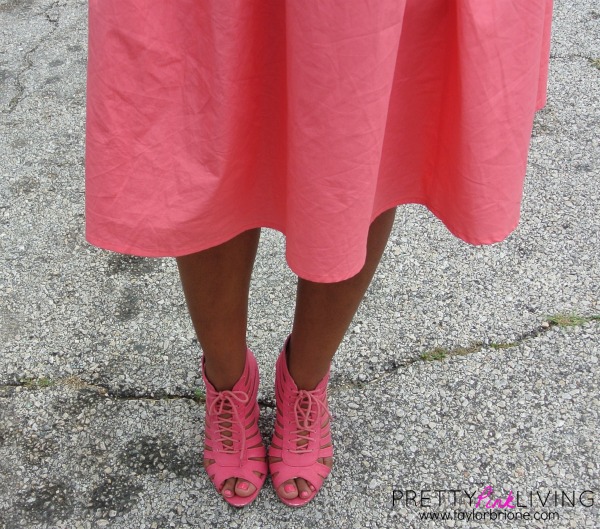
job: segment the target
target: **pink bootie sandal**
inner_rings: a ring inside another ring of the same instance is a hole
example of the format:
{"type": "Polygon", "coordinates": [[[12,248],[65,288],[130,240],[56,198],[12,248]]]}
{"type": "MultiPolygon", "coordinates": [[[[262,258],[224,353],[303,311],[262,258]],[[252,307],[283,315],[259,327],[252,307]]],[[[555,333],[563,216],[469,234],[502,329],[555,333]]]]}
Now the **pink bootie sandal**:
{"type": "Polygon", "coordinates": [[[276,362],[276,374],[275,391],[277,411],[274,432],[268,454],[270,458],[281,458],[281,461],[269,463],[272,482],[277,492],[282,483],[290,479],[303,478],[315,488],[305,499],[299,496],[289,499],[279,496],[280,500],[287,505],[296,507],[304,505],[313,499],[332,469],[319,462],[318,458],[333,457],[333,451],[330,427],[331,416],[327,404],[327,386],[330,372],[321,380],[315,389],[310,391],[298,389],[288,370],[286,356],[287,346],[291,335],[289,335],[276,362]],[[306,445],[297,443],[306,439],[306,445]],[[308,434],[302,434],[303,430],[308,434]]]}
{"type": "Polygon", "coordinates": [[[268,470],[265,447],[258,427],[259,409],[257,401],[259,378],[257,362],[251,350],[247,348],[244,372],[232,390],[217,391],[206,377],[204,355],[201,361],[203,378],[206,389],[205,439],[204,458],[215,460],[205,468],[210,478],[220,494],[226,480],[233,477],[247,480],[257,488],[250,496],[240,496],[236,494],[230,497],[223,496],[232,506],[241,507],[248,504],[256,498],[265,481],[268,470]],[[229,418],[222,417],[223,414],[231,414],[229,418]],[[224,443],[224,441],[231,441],[231,445],[224,443]],[[231,426],[224,426],[228,422],[231,426]],[[265,457],[264,461],[258,460],[265,457]]]}

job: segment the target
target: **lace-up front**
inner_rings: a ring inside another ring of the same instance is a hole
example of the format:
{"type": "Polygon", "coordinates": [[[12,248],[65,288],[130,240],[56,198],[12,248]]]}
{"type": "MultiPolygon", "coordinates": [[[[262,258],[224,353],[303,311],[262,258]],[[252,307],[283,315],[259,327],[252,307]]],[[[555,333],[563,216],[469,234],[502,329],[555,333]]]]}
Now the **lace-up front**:
{"type": "Polygon", "coordinates": [[[234,400],[243,405],[249,402],[249,395],[243,391],[237,391],[225,390],[218,393],[216,398],[212,401],[208,407],[207,413],[211,416],[217,436],[213,441],[220,444],[216,451],[220,451],[232,453],[236,453],[240,452],[240,466],[245,459],[246,453],[246,438],[243,434],[244,426],[236,405],[234,400]],[[231,413],[232,417],[228,418],[222,416],[227,413],[231,413]],[[225,441],[229,441],[231,445],[225,443],[225,441]],[[229,426],[224,425],[229,422],[229,426]],[[241,433],[236,435],[236,431],[241,433]],[[227,433],[231,435],[224,435],[227,433]]]}
{"type": "Polygon", "coordinates": [[[311,442],[315,440],[314,436],[319,428],[321,415],[324,413],[330,418],[330,414],[326,402],[326,396],[316,391],[299,390],[293,402],[294,418],[297,429],[291,432],[290,443],[294,444],[297,448],[289,448],[293,452],[299,454],[311,451],[311,442]],[[304,444],[299,444],[303,440],[307,442],[304,444]],[[307,434],[303,434],[306,430],[307,434]]]}
{"type": "Polygon", "coordinates": [[[246,350],[246,362],[243,374],[231,390],[217,391],[207,378],[202,358],[202,373],[206,391],[205,437],[204,460],[213,461],[205,466],[208,475],[218,491],[221,491],[226,480],[233,477],[245,479],[257,488],[250,496],[240,496],[224,497],[227,502],[237,507],[246,505],[256,498],[267,476],[266,452],[258,426],[259,412],[257,397],[259,378],[257,362],[251,350],[246,350]]]}
{"type": "Polygon", "coordinates": [[[319,460],[334,456],[330,428],[331,416],[327,403],[327,386],[329,379],[329,371],[312,391],[299,389],[288,371],[286,352],[291,334],[283,346],[276,363],[275,395],[277,411],[274,431],[268,453],[272,481],[276,491],[286,481],[297,478],[302,478],[314,486],[313,492],[307,497],[285,498],[278,493],[280,500],[290,506],[301,506],[313,499],[332,469],[319,460]]]}

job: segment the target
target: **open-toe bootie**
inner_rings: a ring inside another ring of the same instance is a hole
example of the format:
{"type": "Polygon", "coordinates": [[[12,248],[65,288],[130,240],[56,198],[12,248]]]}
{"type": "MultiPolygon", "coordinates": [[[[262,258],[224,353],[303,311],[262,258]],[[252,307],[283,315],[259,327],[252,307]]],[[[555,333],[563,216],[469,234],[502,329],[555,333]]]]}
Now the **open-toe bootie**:
{"type": "Polygon", "coordinates": [[[204,458],[215,461],[206,467],[209,478],[221,494],[225,480],[231,478],[242,478],[254,485],[256,489],[250,496],[240,496],[236,494],[230,497],[223,496],[227,502],[236,507],[241,507],[248,504],[256,498],[265,481],[268,470],[265,447],[258,427],[259,409],[257,401],[259,378],[257,362],[251,350],[247,348],[244,372],[232,390],[217,391],[205,375],[204,355],[202,359],[202,374],[206,390],[205,436],[204,458]]]}
{"type": "Polygon", "coordinates": [[[297,387],[288,370],[286,353],[291,334],[286,341],[276,363],[276,374],[275,391],[277,412],[273,436],[269,449],[269,458],[282,458],[275,462],[270,462],[269,467],[272,481],[280,500],[287,505],[296,507],[304,505],[313,499],[332,469],[317,460],[320,458],[333,457],[333,450],[330,427],[331,416],[327,405],[327,386],[329,378],[329,371],[314,390],[302,390],[297,387]],[[277,491],[285,481],[301,477],[314,487],[306,499],[299,496],[293,499],[283,498],[277,491]]]}

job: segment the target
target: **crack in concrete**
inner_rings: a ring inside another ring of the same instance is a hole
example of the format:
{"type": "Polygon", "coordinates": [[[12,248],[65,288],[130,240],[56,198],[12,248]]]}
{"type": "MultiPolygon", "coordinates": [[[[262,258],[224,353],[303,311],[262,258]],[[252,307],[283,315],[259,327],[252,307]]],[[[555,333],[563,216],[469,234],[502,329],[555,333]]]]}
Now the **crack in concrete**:
{"type": "Polygon", "coordinates": [[[550,58],[551,60],[555,59],[562,60],[583,59],[585,59],[589,61],[593,61],[596,59],[595,58],[587,55],[581,54],[572,54],[564,55],[554,54],[550,54],[550,58]]]}
{"type": "MultiPolygon", "coordinates": [[[[363,389],[413,364],[426,361],[440,361],[452,356],[465,356],[479,351],[486,347],[501,349],[517,347],[524,342],[535,338],[546,332],[553,327],[579,326],[590,321],[600,321],[600,315],[581,317],[574,315],[553,315],[536,328],[522,333],[513,342],[478,342],[465,347],[461,346],[453,349],[435,348],[416,357],[404,360],[398,360],[394,359],[382,370],[380,375],[370,380],[362,382],[348,381],[335,385],[336,376],[330,380],[334,383],[327,392],[334,394],[349,389],[363,389]]],[[[181,393],[169,393],[163,389],[147,393],[139,393],[133,390],[111,390],[107,384],[89,383],[75,376],[53,380],[44,377],[37,379],[23,379],[10,383],[0,385],[0,398],[8,396],[23,389],[28,390],[34,390],[62,385],[80,391],[90,391],[96,393],[98,397],[110,398],[120,400],[149,400],[153,401],[168,400],[189,400],[199,403],[205,404],[205,393],[200,387],[193,392],[181,393]]],[[[259,407],[272,409],[276,407],[274,399],[263,399],[258,399],[259,407]]]]}
{"type": "Polygon", "coordinates": [[[40,45],[58,29],[60,14],[59,10],[60,2],[57,0],[40,13],[36,13],[36,15],[43,15],[52,26],[51,31],[42,37],[33,48],[25,52],[24,59],[27,63],[25,67],[17,74],[15,82],[16,82],[17,93],[10,101],[8,105],[8,110],[2,110],[2,114],[11,114],[22,100],[26,98],[24,95],[26,87],[22,80],[22,78],[34,65],[31,55],[36,52],[40,45]]]}
{"type": "MultiPolygon", "coordinates": [[[[9,383],[0,385],[0,398],[4,398],[22,390],[35,390],[60,386],[68,387],[77,391],[85,391],[94,393],[99,397],[121,400],[148,400],[156,402],[163,400],[189,400],[201,403],[205,403],[205,396],[204,391],[183,393],[169,393],[164,390],[159,390],[147,393],[139,393],[133,390],[111,390],[109,386],[104,384],[90,383],[86,382],[78,377],[72,376],[53,380],[45,378],[27,380],[23,378],[17,382],[9,383]]],[[[258,399],[259,406],[266,408],[275,408],[275,402],[271,399],[258,399]]]]}
{"type": "Polygon", "coordinates": [[[535,338],[546,332],[556,326],[564,327],[573,326],[579,326],[590,321],[600,321],[600,315],[594,315],[586,317],[557,315],[549,316],[547,320],[537,327],[533,329],[522,333],[512,342],[476,342],[466,347],[460,346],[453,349],[446,349],[439,347],[421,354],[421,356],[401,361],[392,360],[391,364],[388,368],[384,368],[381,375],[368,381],[356,383],[351,382],[336,388],[338,390],[353,388],[362,389],[369,385],[376,383],[401,369],[416,363],[426,361],[441,361],[448,357],[457,356],[464,356],[481,351],[485,347],[490,347],[494,349],[505,349],[519,346],[524,342],[535,338]]]}

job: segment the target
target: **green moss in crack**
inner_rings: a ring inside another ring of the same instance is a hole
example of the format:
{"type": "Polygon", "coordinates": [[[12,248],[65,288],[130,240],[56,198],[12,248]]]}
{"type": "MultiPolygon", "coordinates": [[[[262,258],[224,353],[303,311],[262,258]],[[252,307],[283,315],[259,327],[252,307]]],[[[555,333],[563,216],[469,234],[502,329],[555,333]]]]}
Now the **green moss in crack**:
{"type": "Polygon", "coordinates": [[[582,317],[578,315],[574,314],[555,314],[547,317],[547,321],[552,325],[556,325],[561,327],[576,326],[585,323],[594,317],[590,318],[582,317]]]}
{"type": "Polygon", "coordinates": [[[450,351],[450,355],[455,356],[462,356],[474,353],[480,350],[483,344],[480,342],[479,342],[467,347],[458,347],[450,351]]]}
{"type": "Polygon", "coordinates": [[[35,378],[31,377],[19,379],[19,383],[25,387],[29,389],[44,387],[48,387],[54,385],[54,381],[46,377],[35,378]]]}
{"type": "Polygon", "coordinates": [[[450,350],[442,347],[437,347],[420,355],[421,360],[428,361],[441,361],[451,356],[464,356],[479,351],[483,344],[479,341],[474,344],[466,347],[460,347],[460,346],[450,350]]]}
{"type": "Polygon", "coordinates": [[[197,402],[201,403],[205,403],[206,401],[206,396],[204,390],[201,388],[196,388],[194,392],[194,398],[197,402]]]}
{"type": "Polygon", "coordinates": [[[441,347],[437,347],[432,350],[424,353],[420,355],[420,358],[425,361],[440,361],[445,359],[448,355],[450,351],[447,349],[441,347]]]}
{"type": "Polygon", "coordinates": [[[511,342],[505,343],[501,342],[499,343],[490,343],[490,347],[494,348],[495,349],[505,349],[518,346],[519,344],[515,342],[511,342]]]}

